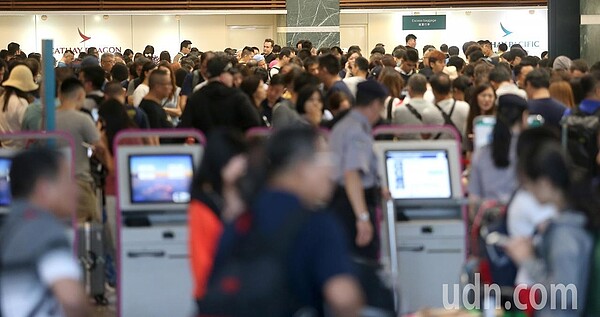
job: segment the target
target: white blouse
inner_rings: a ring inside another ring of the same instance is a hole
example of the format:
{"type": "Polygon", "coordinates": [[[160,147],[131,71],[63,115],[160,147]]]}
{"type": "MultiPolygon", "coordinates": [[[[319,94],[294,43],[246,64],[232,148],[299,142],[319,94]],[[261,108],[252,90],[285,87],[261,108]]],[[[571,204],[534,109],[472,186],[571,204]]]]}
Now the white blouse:
{"type": "MultiPolygon", "coordinates": [[[[3,111],[5,99],[5,93],[0,98],[0,132],[5,133],[15,133],[21,131],[21,126],[25,112],[29,104],[27,100],[19,97],[15,93],[10,96],[6,111],[3,111]]],[[[25,140],[3,140],[1,143],[2,147],[16,149],[23,148],[25,144],[25,140]]]]}

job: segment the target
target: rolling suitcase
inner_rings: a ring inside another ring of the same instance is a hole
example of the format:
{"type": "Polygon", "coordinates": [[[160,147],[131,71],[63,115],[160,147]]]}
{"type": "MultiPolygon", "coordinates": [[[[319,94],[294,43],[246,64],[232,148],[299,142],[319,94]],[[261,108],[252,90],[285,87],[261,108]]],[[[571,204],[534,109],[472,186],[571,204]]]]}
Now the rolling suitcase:
{"type": "Polygon", "coordinates": [[[105,263],[103,237],[104,231],[102,224],[87,222],[79,226],[78,239],[78,254],[81,265],[84,278],[84,284],[87,294],[95,300],[98,305],[107,305],[108,302],[105,296],[105,263]]]}

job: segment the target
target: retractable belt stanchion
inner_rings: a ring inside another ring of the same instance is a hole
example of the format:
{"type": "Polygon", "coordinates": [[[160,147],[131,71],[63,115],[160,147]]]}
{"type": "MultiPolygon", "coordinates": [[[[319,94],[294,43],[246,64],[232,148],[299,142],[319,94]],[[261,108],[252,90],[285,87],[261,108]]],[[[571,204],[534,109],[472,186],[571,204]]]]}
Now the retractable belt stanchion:
{"type": "Polygon", "coordinates": [[[257,127],[249,129],[245,134],[245,137],[248,139],[263,138],[267,138],[271,135],[273,131],[271,128],[263,127],[257,127]]]}
{"type": "MultiPolygon", "coordinates": [[[[257,127],[249,129],[245,134],[245,137],[250,140],[250,139],[263,138],[268,138],[275,130],[271,128],[263,127],[257,127]]],[[[324,128],[320,128],[319,130],[320,134],[326,138],[329,138],[329,136],[331,132],[329,129],[324,128]]]]}
{"type": "Polygon", "coordinates": [[[386,215],[388,238],[389,247],[390,255],[390,267],[392,279],[392,288],[394,295],[394,307],[396,312],[399,312],[400,308],[399,297],[399,291],[397,283],[399,274],[398,269],[398,258],[396,238],[396,232],[395,227],[396,219],[394,203],[392,199],[388,199],[386,202],[386,215]]]}
{"type": "MultiPolygon", "coordinates": [[[[462,144],[460,143],[461,137],[459,132],[453,127],[449,125],[440,126],[430,125],[406,125],[402,126],[392,125],[387,125],[383,126],[379,126],[373,130],[373,137],[391,135],[399,137],[403,135],[419,133],[423,134],[442,133],[447,133],[451,135],[453,139],[457,141],[457,145],[458,153],[462,153],[462,144]]],[[[425,141],[435,141],[431,139],[429,140],[422,140],[425,141]]]]}
{"type": "Polygon", "coordinates": [[[191,180],[192,171],[199,167],[193,165],[200,161],[206,140],[203,134],[196,130],[123,130],[115,136],[114,143],[116,185],[117,293],[117,316],[127,317],[138,316],[160,316],[187,317],[193,310],[192,278],[189,266],[187,216],[187,210],[190,199],[189,184],[181,185],[184,181],[191,180]],[[155,138],[186,139],[185,144],[144,145],[141,139],[155,138]],[[135,142],[125,142],[128,140],[138,140],[135,142]]]}

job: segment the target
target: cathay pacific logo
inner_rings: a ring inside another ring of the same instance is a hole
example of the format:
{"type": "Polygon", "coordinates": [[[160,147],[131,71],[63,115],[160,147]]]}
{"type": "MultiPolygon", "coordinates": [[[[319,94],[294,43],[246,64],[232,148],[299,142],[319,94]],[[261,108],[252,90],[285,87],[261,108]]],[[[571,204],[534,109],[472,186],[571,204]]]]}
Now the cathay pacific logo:
{"type": "Polygon", "coordinates": [[[91,40],[91,37],[84,35],[78,27],[78,30],[79,34],[82,39],[83,40],[79,43],[82,43],[89,40],[90,38],[91,40]]]}
{"type": "Polygon", "coordinates": [[[503,32],[505,33],[503,37],[505,37],[513,33],[513,32],[510,31],[505,28],[502,24],[501,22],[500,25],[500,26],[503,32]]]}

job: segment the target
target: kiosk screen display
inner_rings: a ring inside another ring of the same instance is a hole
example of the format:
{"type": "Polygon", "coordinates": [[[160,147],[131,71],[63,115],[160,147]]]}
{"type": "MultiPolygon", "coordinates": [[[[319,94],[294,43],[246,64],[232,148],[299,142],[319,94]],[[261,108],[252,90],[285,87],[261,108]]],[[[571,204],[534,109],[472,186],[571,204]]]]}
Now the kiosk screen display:
{"type": "Polygon", "coordinates": [[[150,155],[129,155],[130,191],[131,203],[136,204],[169,203],[181,204],[190,202],[190,194],[189,190],[193,175],[193,156],[190,154],[154,154],[150,155]]]}
{"type": "Polygon", "coordinates": [[[0,157],[0,206],[6,206],[10,205],[11,199],[9,177],[9,173],[11,165],[12,159],[5,157],[0,157]]]}
{"type": "Polygon", "coordinates": [[[416,151],[402,150],[396,150],[385,152],[386,171],[389,190],[393,199],[431,199],[436,198],[443,199],[452,197],[451,185],[448,154],[445,150],[420,150],[416,151]]]}

